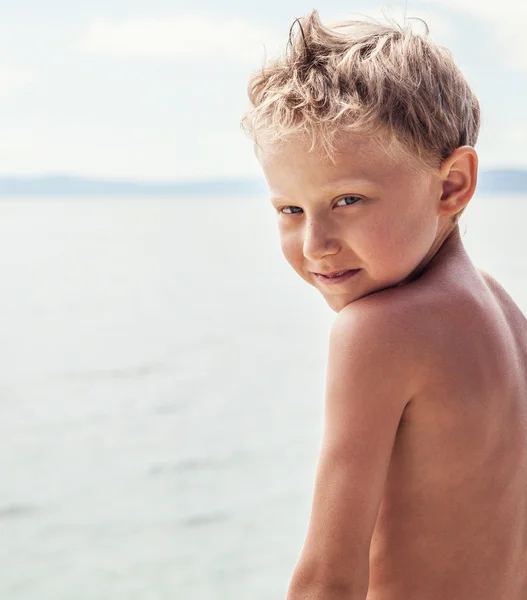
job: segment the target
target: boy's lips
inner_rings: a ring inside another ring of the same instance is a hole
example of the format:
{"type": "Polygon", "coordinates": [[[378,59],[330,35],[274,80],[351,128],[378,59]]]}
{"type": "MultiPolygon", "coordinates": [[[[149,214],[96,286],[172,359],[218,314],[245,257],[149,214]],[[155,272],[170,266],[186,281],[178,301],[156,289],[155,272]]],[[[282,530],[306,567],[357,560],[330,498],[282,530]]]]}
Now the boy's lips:
{"type": "Polygon", "coordinates": [[[318,280],[323,282],[327,284],[336,283],[340,283],[350,278],[357,273],[361,269],[345,269],[341,270],[336,270],[324,273],[312,272],[318,280]]]}
{"type": "Polygon", "coordinates": [[[335,270],[328,272],[314,272],[315,275],[321,275],[327,277],[332,277],[336,275],[342,274],[348,271],[350,271],[353,269],[341,269],[339,270],[335,270]]]}

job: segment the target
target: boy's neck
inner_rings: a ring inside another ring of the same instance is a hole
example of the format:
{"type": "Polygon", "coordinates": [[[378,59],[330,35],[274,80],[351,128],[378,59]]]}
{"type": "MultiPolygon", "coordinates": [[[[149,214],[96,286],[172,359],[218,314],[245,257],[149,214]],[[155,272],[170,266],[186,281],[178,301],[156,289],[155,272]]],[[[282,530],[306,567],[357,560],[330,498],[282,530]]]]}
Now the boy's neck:
{"type": "Polygon", "coordinates": [[[434,270],[444,263],[451,255],[461,252],[465,252],[457,222],[454,226],[439,233],[424,258],[408,277],[397,285],[400,286],[413,282],[424,274],[429,271],[434,270]]]}

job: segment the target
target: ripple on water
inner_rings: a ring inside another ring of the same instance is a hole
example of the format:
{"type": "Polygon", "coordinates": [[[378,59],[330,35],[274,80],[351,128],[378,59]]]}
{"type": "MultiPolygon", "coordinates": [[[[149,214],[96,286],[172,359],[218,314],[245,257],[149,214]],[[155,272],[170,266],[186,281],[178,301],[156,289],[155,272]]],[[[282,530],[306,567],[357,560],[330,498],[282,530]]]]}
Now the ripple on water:
{"type": "Polygon", "coordinates": [[[197,514],[186,518],[182,521],[182,525],[188,528],[208,525],[226,521],[229,520],[230,516],[227,512],[219,512],[197,514]]]}
{"type": "Polygon", "coordinates": [[[30,516],[40,509],[36,505],[22,504],[17,504],[15,503],[2,506],[0,504],[0,520],[7,520],[17,518],[21,518],[26,516],[30,516]]]}

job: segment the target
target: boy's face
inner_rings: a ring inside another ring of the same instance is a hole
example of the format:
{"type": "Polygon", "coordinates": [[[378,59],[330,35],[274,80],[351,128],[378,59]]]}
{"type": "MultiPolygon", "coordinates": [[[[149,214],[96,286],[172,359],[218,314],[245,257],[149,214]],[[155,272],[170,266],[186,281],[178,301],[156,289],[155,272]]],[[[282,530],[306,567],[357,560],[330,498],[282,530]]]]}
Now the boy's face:
{"type": "Polygon", "coordinates": [[[389,154],[369,137],[349,134],[338,145],[335,165],[317,152],[308,153],[309,144],[300,140],[287,142],[273,153],[263,152],[259,157],[270,190],[271,200],[277,212],[282,251],[286,259],[301,277],[320,291],[332,309],[338,311],[348,304],[371,293],[400,284],[410,276],[425,258],[438,234],[441,183],[437,174],[416,167],[401,155],[389,154]],[[333,278],[325,277],[342,271],[347,273],[333,278]]]}

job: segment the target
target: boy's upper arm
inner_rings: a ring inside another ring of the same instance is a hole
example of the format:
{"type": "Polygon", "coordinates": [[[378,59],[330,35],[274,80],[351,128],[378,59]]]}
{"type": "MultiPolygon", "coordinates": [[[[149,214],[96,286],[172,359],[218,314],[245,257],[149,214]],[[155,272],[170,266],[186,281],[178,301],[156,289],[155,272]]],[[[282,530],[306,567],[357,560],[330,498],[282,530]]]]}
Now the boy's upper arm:
{"type": "Polygon", "coordinates": [[[413,393],[415,347],[411,342],[412,335],[397,316],[387,314],[374,305],[374,311],[350,306],[339,313],[331,333],[327,374],[324,434],[318,467],[308,534],[293,579],[301,587],[309,581],[319,585],[367,585],[370,543],[378,512],[396,434],[402,414],[413,393]]]}

